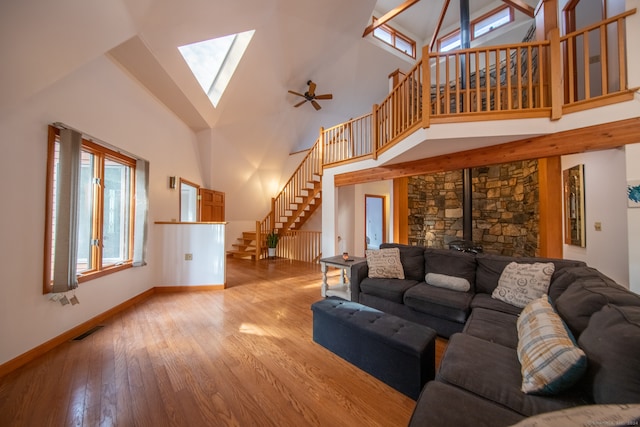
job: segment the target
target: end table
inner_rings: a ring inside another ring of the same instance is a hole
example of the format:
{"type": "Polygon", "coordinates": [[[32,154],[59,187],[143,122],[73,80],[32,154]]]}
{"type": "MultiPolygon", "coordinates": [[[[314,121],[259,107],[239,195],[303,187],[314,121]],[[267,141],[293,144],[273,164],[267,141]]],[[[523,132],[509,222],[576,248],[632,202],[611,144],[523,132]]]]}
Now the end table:
{"type": "Polygon", "coordinates": [[[340,255],[321,259],[320,260],[322,275],[323,279],[321,289],[321,293],[322,297],[332,296],[336,296],[347,300],[351,300],[351,291],[350,287],[351,283],[351,267],[356,264],[363,262],[366,262],[366,258],[351,256],[346,260],[340,255]],[[328,267],[332,267],[340,269],[340,281],[338,284],[330,286],[327,281],[327,273],[328,267]]]}

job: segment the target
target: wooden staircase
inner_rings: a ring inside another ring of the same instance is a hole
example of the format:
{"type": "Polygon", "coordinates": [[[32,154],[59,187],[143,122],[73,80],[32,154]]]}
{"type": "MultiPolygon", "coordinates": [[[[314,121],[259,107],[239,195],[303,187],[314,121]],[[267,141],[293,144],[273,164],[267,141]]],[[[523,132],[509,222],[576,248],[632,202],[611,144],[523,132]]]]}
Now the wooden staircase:
{"type": "Polygon", "coordinates": [[[261,221],[256,221],[256,230],[244,231],[241,237],[232,245],[234,249],[227,251],[228,257],[260,259],[267,255],[267,248],[265,242],[265,236],[274,229],[282,237],[293,231],[298,231],[309,219],[321,204],[322,184],[322,166],[321,162],[322,154],[321,137],[311,149],[278,195],[272,199],[271,212],[261,221]]]}

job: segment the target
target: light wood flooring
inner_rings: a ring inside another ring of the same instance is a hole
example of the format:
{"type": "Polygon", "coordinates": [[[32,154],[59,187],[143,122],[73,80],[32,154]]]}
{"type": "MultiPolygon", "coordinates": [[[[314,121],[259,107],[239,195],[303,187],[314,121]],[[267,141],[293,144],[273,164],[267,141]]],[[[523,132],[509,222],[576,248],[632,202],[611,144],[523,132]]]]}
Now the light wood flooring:
{"type": "Polygon", "coordinates": [[[103,322],[104,327],[80,341],[70,341],[0,379],[0,426],[399,426],[407,426],[415,402],[313,342],[311,304],[320,298],[321,273],[317,265],[278,259],[257,261],[228,259],[227,290],[164,294],[159,293],[103,322]]]}

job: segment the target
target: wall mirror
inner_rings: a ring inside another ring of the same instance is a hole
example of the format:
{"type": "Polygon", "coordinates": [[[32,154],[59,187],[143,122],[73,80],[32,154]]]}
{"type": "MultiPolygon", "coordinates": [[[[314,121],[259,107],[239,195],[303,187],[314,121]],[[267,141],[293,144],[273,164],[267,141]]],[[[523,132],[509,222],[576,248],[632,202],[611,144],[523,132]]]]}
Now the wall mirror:
{"type": "Polygon", "coordinates": [[[180,217],[179,222],[197,222],[198,220],[197,216],[198,208],[198,192],[199,186],[181,178],[180,181],[180,217]]]}
{"type": "Polygon", "coordinates": [[[584,187],[584,165],[580,164],[563,171],[564,197],[565,235],[565,244],[586,247],[585,224],[585,210],[584,187]]]}

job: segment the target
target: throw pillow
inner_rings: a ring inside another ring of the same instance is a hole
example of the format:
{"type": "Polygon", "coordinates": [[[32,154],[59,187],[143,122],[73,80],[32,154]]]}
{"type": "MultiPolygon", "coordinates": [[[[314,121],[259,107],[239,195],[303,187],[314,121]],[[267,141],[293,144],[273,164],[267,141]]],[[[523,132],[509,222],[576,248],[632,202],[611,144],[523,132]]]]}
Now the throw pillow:
{"type": "Polygon", "coordinates": [[[559,316],[553,309],[546,295],[533,301],[524,308],[517,321],[518,338],[517,353],[521,364],[522,382],[522,391],[526,393],[548,395],[556,394],[570,387],[577,382],[587,369],[587,359],[585,353],[576,345],[575,341],[559,316]]]}
{"type": "Polygon", "coordinates": [[[386,278],[405,279],[404,271],[400,259],[400,253],[398,248],[385,248],[387,249],[371,250],[366,250],[365,253],[369,271],[368,276],[371,278],[386,278]]]}
{"type": "Polygon", "coordinates": [[[640,404],[634,404],[630,405],[622,404],[614,404],[610,405],[589,405],[581,406],[550,412],[539,414],[525,419],[518,423],[511,427],[559,427],[610,426],[632,426],[637,425],[640,420],[640,404]]]}
{"type": "Polygon", "coordinates": [[[470,289],[470,284],[468,280],[464,278],[442,274],[434,273],[427,273],[425,277],[425,282],[430,285],[457,291],[466,292],[470,289]]]}
{"type": "Polygon", "coordinates": [[[553,263],[522,263],[510,262],[504,269],[498,281],[498,285],[492,293],[492,297],[518,307],[523,308],[530,302],[547,293],[549,286],[555,267],[553,263]]]}

